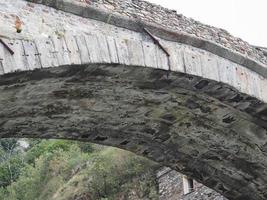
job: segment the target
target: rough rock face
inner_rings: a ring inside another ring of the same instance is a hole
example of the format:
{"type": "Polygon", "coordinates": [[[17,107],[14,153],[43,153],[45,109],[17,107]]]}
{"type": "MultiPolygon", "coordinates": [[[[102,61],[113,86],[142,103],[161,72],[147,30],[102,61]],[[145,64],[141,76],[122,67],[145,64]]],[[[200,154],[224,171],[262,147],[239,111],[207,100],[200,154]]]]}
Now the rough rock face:
{"type": "MultiPolygon", "coordinates": [[[[267,127],[266,86],[267,68],[260,64],[257,71],[255,62],[226,49],[205,40],[195,39],[188,34],[184,39],[188,39],[181,43],[179,39],[185,35],[173,33],[162,28],[154,26],[162,36],[160,42],[170,51],[170,58],[147,34],[141,33],[137,17],[125,8],[117,7],[126,12],[118,18],[112,17],[115,12],[96,11],[94,5],[90,8],[73,5],[74,1],[62,0],[55,1],[47,0],[42,2],[61,9],[62,5],[67,13],[44,6],[30,3],[20,0],[2,2],[1,20],[8,22],[6,28],[0,31],[14,31],[12,27],[13,12],[12,5],[19,7],[15,11],[29,21],[20,35],[25,36],[32,36],[39,32],[48,35],[29,41],[15,34],[13,39],[5,39],[15,52],[14,57],[4,47],[0,45],[0,77],[0,137],[11,137],[61,138],[94,142],[126,149],[149,158],[189,176],[217,191],[230,199],[239,200],[265,200],[267,196],[267,159],[267,127]],[[41,13],[49,12],[46,19],[38,19],[41,13]],[[220,49],[216,52],[208,51],[208,47],[220,49]],[[84,35],[74,35],[75,31],[82,31],[84,35]],[[133,20],[122,18],[128,13],[133,20]],[[68,14],[74,10],[80,17],[68,14]],[[93,17],[89,11],[94,11],[99,15],[93,17]],[[66,30],[70,33],[75,28],[73,35],[64,34],[66,30]],[[74,19],[68,23],[61,23],[67,19],[74,19]],[[54,16],[56,23],[50,23],[54,16]],[[39,24],[45,27],[43,32],[39,24]],[[37,20],[42,22],[35,26],[37,20]],[[52,28],[56,24],[61,27],[52,28]]],[[[129,1],[118,3],[123,5],[129,1]]],[[[153,17],[153,8],[150,9],[153,17]]],[[[137,8],[137,14],[141,8],[137,8]]]]}
{"type": "Polygon", "coordinates": [[[226,84],[204,79],[200,77],[173,72],[168,73],[163,70],[133,66],[93,64],[89,65],[67,66],[41,69],[33,71],[15,73],[3,75],[0,80],[0,133],[2,138],[9,137],[23,138],[27,137],[69,139],[93,142],[125,149],[151,159],[191,177],[233,200],[265,200],[267,196],[266,171],[267,165],[266,154],[267,150],[266,146],[267,136],[265,126],[262,121],[250,115],[255,105],[250,105],[250,110],[240,111],[238,107],[234,108],[232,104],[241,105],[248,100],[252,102],[253,98],[240,93],[226,84]]]}
{"type": "Polygon", "coordinates": [[[179,173],[169,168],[165,167],[162,168],[157,171],[157,179],[159,190],[160,197],[159,200],[227,200],[226,198],[209,188],[195,181],[194,182],[194,192],[190,193],[186,195],[183,194],[183,188],[182,175],[179,173]]]}

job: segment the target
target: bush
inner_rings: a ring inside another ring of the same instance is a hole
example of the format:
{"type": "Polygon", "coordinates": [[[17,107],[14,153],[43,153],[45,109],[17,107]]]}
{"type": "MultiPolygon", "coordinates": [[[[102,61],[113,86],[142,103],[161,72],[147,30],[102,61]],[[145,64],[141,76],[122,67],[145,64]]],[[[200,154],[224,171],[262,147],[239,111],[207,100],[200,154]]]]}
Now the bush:
{"type": "MultiPolygon", "coordinates": [[[[9,160],[14,170],[19,169],[19,175],[15,181],[11,181],[0,189],[0,199],[7,200],[74,200],[78,199],[97,200],[106,199],[111,200],[122,199],[126,199],[131,195],[135,194],[137,199],[142,199],[147,198],[152,199],[156,199],[157,195],[155,176],[155,170],[158,166],[153,162],[135,155],[131,153],[114,148],[108,147],[101,147],[85,143],[75,142],[60,140],[43,140],[35,143],[31,141],[31,146],[25,154],[19,154],[25,158],[27,162],[21,166],[16,163],[18,157],[14,156],[9,160]]],[[[6,170],[1,170],[0,164],[0,180],[8,174],[6,170]]]]}

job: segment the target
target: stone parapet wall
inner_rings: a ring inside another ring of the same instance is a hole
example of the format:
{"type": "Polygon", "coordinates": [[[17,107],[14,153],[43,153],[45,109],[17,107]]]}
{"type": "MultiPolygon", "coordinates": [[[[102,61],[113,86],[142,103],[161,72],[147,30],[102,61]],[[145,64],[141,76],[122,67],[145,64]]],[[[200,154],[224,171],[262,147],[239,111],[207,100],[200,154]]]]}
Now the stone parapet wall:
{"type": "MultiPolygon", "coordinates": [[[[63,35],[69,31],[77,33],[88,33],[87,26],[89,25],[92,27],[97,28],[94,24],[88,22],[85,18],[95,19],[99,21],[138,32],[142,31],[142,27],[148,27],[157,36],[165,40],[183,43],[189,45],[211,52],[219,56],[246,67],[251,70],[262,75],[262,76],[267,77],[267,67],[260,60],[254,56],[247,55],[243,52],[236,51],[232,48],[225,47],[220,42],[202,38],[197,36],[168,28],[161,25],[147,21],[135,16],[135,18],[129,14],[122,14],[127,11],[128,3],[123,12],[116,12],[103,7],[107,3],[99,4],[91,2],[89,7],[85,4],[78,1],[59,0],[55,1],[33,1],[46,4],[64,12],[56,11],[55,15],[53,10],[42,7],[38,7],[33,4],[24,4],[20,1],[16,0],[11,2],[10,3],[9,10],[4,9],[0,10],[2,13],[10,12],[10,9],[16,7],[12,12],[13,18],[3,13],[2,25],[3,28],[0,31],[0,35],[5,37],[20,38],[26,35],[28,39],[32,39],[32,37],[49,36],[55,33],[59,35],[63,35]],[[14,34],[14,30],[12,30],[15,14],[31,20],[24,19],[26,27],[31,27],[23,34],[14,34]],[[52,16],[61,18],[58,23],[54,23],[53,20],[48,20],[52,16]],[[68,13],[72,13],[84,17],[79,19],[77,24],[77,18],[68,13]],[[86,26],[82,28],[76,25],[81,24],[81,23],[86,26]],[[36,30],[40,33],[35,34],[36,30]],[[34,13],[35,16],[31,15],[34,13]]],[[[242,49],[247,49],[251,48],[256,51],[259,51],[257,55],[261,55],[261,58],[265,58],[264,52],[259,49],[249,46],[242,49]]],[[[108,30],[99,28],[98,31],[103,32],[107,32],[108,30]]],[[[9,0],[2,4],[5,9],[5,5],[9,0]]],[[[126,3],[119,2],[118,5],[126,3]]],[[[92,32],[92,28],[88,29],[92,32]]],[[[151,11],[152,14],[156,12],[151,11]]]]}
{"type": "Polygon", "coordinates": [[[141,0],[70,0],[57,0],[53,1],[49,0],[28,0],[31,1],[41,3],[60,8],[63,2],[67,2],[76,3],[81,5],[85,7],[93,7],[107,11],[113,14],[117,14],[140,20],[140,21],[153,23],[158,25],[172,30],[176,32],[180,32],[217,43],[225,47],[233,50],[242,54],[242,55],[250,57],[263,63],[267,64],[267,59],[263,54],[261,50],[257,49],[250,45],[246,42],[239,38],[234,37],[224,30],[201,23],[193,19],[189,18],[177,13],[176,11],[164,8],[158,5],[141,0]]]}
{"type": "Polygon", "coordinates": [[[235,38],[223,30],[202,24],[191,19],[188,19],[169,10],[143,1],[110,1],[106,2],[90,1],[86,4],[79,1],[57,0],[58,1],[41,0],[37,1],[33,0],[29,0],[51,6],[66,12],[70,12],[74,14],[99,20],[136,31],[140,29],[140,25],[152,28],[154,33],[158,36],[162,38],[188,44],[211,52],[242,65],[246,66],[263,74],[267,75],[266,69],[262,71],[258,68],[266,68],[266,58],[261,50],[257,49],[238,38],[235,38]],[[116,5],[116,9],[112,10],[112,6],[104,6],[109,4],[116,5]],[[145,17],[141,14],[144,10],[148,13],[145,17]],[[145,20],[151,16],[152,20],[145,20]],[[172,18],[172,13],[176,17],[172,18]],[[196,30],[192,32],[195,28],[196,30]]]}

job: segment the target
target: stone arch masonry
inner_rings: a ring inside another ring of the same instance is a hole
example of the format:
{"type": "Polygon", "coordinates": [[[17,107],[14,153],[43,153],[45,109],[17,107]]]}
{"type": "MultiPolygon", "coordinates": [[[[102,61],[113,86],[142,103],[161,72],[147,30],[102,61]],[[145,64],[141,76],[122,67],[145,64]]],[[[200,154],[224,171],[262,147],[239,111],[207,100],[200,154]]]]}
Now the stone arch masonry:
{"type": "MultiPolygon", "coordinates": [[[[6,42],[19,53],[12,56],[1,46],[2,55],[1,73],[9,73],[13,71],[20,71],[72,64],[99,63],[117,63],[129,65],[134,65],[159,68],[168,69],[168,59],[166,55],[141,29],[145,27],[156,36],[162,38],[160,42],[167,48],[170,54],[170,69],[173,71],[183,72],[226,83],[245,93],[267,102],[266,91],[267,66],[260,62],[252,59],[230,49],[224,48],[220,43],[216,43],[189,35],[178,33],[151,23],[137,21],[136,19],[127,18],[122,15],[113,14],[93,7],[84,7],[72,1],[45,1],[34,1],[40,2],[64,11],[76,14],[91,20],[93,25],[99,28],[84,26],[90,30],[77,32],[70,31],[72,27],[68,27],[62,33],[58,33],[61,27],[53,27],[53,34],[48,31],[49,38],[40,36],[35,34],[42,32],[46,33],[46,30],[41,30],[37,32],[32,31],[28,24],[34,28],[38,22],[28,17],[25,22],[28,32],[25,36],[3,33],[6,38],[6,42]],[[98,52],[94,51],[96,48],[98,52]]],[[[29,9],[30,5],[25,5],[24,9],[29,9]]],[[[24,8],[20,5],[19,10],[24,8]]],[[[50,12],[52,8],[45,11],[50,12]]],[[[77,24],[79,19],[75,19],[77,24]]],[[[55,19],[59,21],[60,17],[55,19]]],[[[37,29],[41,29],[40,25],[37,29]]],[[[53,15],[60,15],[56,13],[53,15]]]]}
{"type": "Polygon", "coordinates": [[[0,131],[1,137],[30,137],[76,139],[120,147],[150,158],[185,174],[214,189],[230,199],[255,200],[267,199],[267,158],[267,79],[265,60],[260,51],[253,50],[250,57],[240,54],[236,49],[226,48],[220,44],[163,28],[157,25],[108,12],[72,1],[37,1],[59,9],[55,10],[47,6],[30,3],[20,0],[8,0],[0,5],[0,22],[6,22],[0,32],[3,41],[14,51],[14,56],[1,44],[0,49],[0,131]],[[22,34],[15,33],[12,27],[14,15],[19,15],[24,23],[22,34]],[[160,43],[168,52],[170,57],[142,30],[146,28],[157,37],[160,43]]]}

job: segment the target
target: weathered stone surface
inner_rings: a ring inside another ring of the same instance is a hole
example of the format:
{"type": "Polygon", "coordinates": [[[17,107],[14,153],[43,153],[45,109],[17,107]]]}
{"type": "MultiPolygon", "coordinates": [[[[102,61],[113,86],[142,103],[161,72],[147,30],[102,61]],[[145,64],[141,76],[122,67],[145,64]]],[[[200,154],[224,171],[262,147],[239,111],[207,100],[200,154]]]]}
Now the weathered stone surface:
{"type": "Polygon", "coordinates": [[[194,182],[194,190],[193,192],[186,195],[184,195],[183,188],[183,175],[171,169],[166,167],[161,167],[157,172],[157,179],[159,191],[159,200],[227,200],[226,198],[212,190],[212,189],[208,188],[201,184],[195,181],[194,182]]]}
{"type": "MultiPolygon", "coordinates": [[[[200,23],[192,19],[189,19],[172,11],[144,1],[128,0],[113,0],[109,1],[97,0],[90,1],[90,4],[84,4],[79,0],[72,1],[64,0],[65,1],[60,0],[51,2],[50,0],[42,0],[38,2],[49,6],[87,18],[95,19],[101,21],[112,24],[116,26],[136,31],[140,31],[142,26],[147,26],[153,29],[153,32],[164,39],[175,40],[195,47],[204,49],[237,63],[242,65],[247,66],[251,69],[259,70],[261,71],[263,66],[259,63],[267,64],[267,59],[260,48],[255,48],[239,38],[232,37],[227,31],[206,25],[200,23]]],[[[27,1],[37,2],[33,0],[29,0],[27,1]]]]}
{"type": "Polygon", "coordinates": [[[183,188],[182,175],[177,172],[167,167],[162,167],[164,168],[160,168],[157,172],[157,180],[159,192],[159,200],[167,200],[165,199],[172,200],[180,200],[183,196],[183,188]]]}
{"type": "Polygon", "coordinates": [[[69,35],[66,37],[54,37],[45,39],[39,38],[32,42],[25,40],[5,40],[8,45],[15,51],[14,57],[2,46],[1,60],[2,74],[18,71],[25,71],[40,68],[55,67],[72,64],[74,65],[94,63],[116,63],[130,65],[136,65],[146,67],[158,68],[167,70],[184,72],[188,74],[196,75],[229,84],[240,91],[267,102],[265,87],[267,83],[267,79],[256,73],[240,65],[235,64],[227,60],[202,50],[185,45],[165,41],[164,44],[168,48],[170,56],[169,57],[156,45],[150,41],[141,41],[136,38],[132,39],[128,39],[121,34],[121,38],[99,34],[97,35],[81,35],[77,36],[69,35]]]}
{"type": "MultiPolygon", "coordinates": [[[[238,38],[234,38],[225,31],[204,25],[180,16],[177,17],[175,13],[166,9],[156,6],[151,6],[148,2],[126,0],[128,1],[114,0],[106,2],[98,1],[89,6],[80,4],[78,0],[72,1],[65,0],[55,1],[34,1],[54,7],[63,11],[59,11],[48,7],[30,3],[20,0],[7,0],[0,6],[0,23],[4,25],[0,30],[0,35],[7,38],[32,40],[38,37],[52,37],[54,35],[61,37],[69,33],[73,35],[86,34],[103,34],[108,33],[113,34],[122,33],[129,33],[129,30],[134,31],[136,36],[142,31],[142,27],[148,28],[157,36],[167,41],[178,42],[204,50],[243,66],[267,78],[266,58],[263,51],[248,44],[238,38]],[[21,34],[16,33],[14,26],[14,20],[17,14],[23,22],[23,30],[21,34]],[[116,4],[117,10],[104,9],[105,5],[116,4]],[[148,14],[143,16],[138,15],[144,11],[148,14]],[[200,30],[191,31],[199,26],[200,30]],[[115,27],[121,27],[120,31],[115,27]],[[151,16],[151,20],[146,20],[151,16]],[[156,13],[160,13],[158,17],[156,13]],[[167,23],[167,27],[163,26],[167,23]]],[[[162,64],[162,54],[159,54],[159,60],[162,64]]],[[[127,39],[131,39],[130,35],[127,39]]]]}
{"type": "Polygon", "coordinates": [[[267,184],[266,175],[267,162],[266,157],[267,136],[266,131],[266,105],[258,100],[242,93],[225,84],[190,75],[171,72],[167,78],[166,71],[134,66],[108,65],[69,66],[36,70],[3,75],[0,80],[0,131],[1,137],[27,137],[72,139],[92,142],[115,146],[126,149],[154,160],[181,172],[214,189],[230,199],[241,200],[262,200],[266,199],[267,184]]]}
{"type": "MultiPolygon", "coordinates": [[[[267,60],[264,55],[264,52],[257,48],[257,49],[247,43],[239,38],[235,38],[226,31],[218,28],[203,24],[190,18],[185,17],[181,14],[177,14],[176,11],[164,8],[158,5],[141,0],[92,0],[88,1],[80,0],[74,0],[70,1],[66,0],[57,0],[53,1],[49,0],[28,0],[28,1],[41,3],[47,5],[60,9],[65,10],[70,7],[70,2],[78,7],[78,5],[89,8],[97,8],[107,12],[112,12],[113,16],[117,14],[132,18],[138,18],[138,20],[143,21],[151,22],[170,29],[192,35],[201,38],[212,41],[221,45],[225,47],[254,58],[266,64],[267,64],[267,60]]],[[[105,19],[103,16],[97,15],[98,20],[105,19]]],[[[85,17],[86,17],[86,13],[79,12],[85,17]]],[[[111,18],[108,21],[112,20],[112,16],[107,16],[107,18],[111,18]]],[[[70,12],[76,12],[69,9],[70,12]]]]}
{"type": "MultiPolygon", "coordinates": [[[[96,8],[99,1],[94,1],[94,5],[87,7],[82,6],[75,1],[43,1],[53,7],[66,11],[64,12],[41,5],[34,4],[19,0],[0,2],[0,23],[5,22],[0,31],[1,37],[16,54],[12,55],[0,43],[0,137],[25,137],[73,139],[110,145],[129,150],[152,159],[183,173],[214,189],[230,199],[241,200],[265,200],[267,196],[267,133],[267,68],[260,52],[237,39],[229,37],[237,49],[226,43],[227,48],[219,45],[226,42],[225,38],[214,43],[215,35],[212,41],[203,40],[204,36],[192,37],[185,27],[190,27],[190,23],[184,26],[186,34],[151,24],[141,17],[141,21],[134,19],[131,11],[126,8],[124,13],[116,14],[125,5],[152,5],[139,1],[112,1],[103,3],[103,6],[109,5],[106,11],[96,8]],[[142,32],[140,24],[146,25],[155,36],[160,36],[159,43],[170,53],[169,58],[147,33],[142,32]],[[12,23],[15,15],[19,15],[24,22],[22,34],[16,34],[12,23]],[[117,10],[111,15],[110,10],[119,2],[117,10]],[[83,17],[69,14],[74,13],[83,17]],[[247,55],[241,55],[240,51],[247,55]]],[[[132,11],[144,11],[148,9],[152,12],[162,9],[164,17],[168,11],[160,8],[146,8],[140,7],[132,11]]],[[[207,32],[214,30],[209,27],[203,27],[207,32]]],[[[215,34],[221,34],[217,28],[215,34]]],[[[197,23],[196,27],[203,26],[197,23]]]]}
{"type": "MultiPolygon", "coordinates": [[[[46,68],[72,64],[107,63],[115,63],[157,68],[174,71],[185,72],[188,74],[197,75],[207,78],[226,83],[236,88],[240,91],[267,102],[265,87],[267,83],[267,68],[263,67],[259,70],[256,66],[251,68],[236,63],[204,50],[181,43],[177,43],[177,40],[170,41],[163,39],[159,39],[160,44],[170,53],[169,57],[160,49],[146,33],[129,30],[91,19],[86,19],[41,5],[28,3],[20,0],[15,0],[14,5],[10,4],[6,9],[8,2],[4,3],[0,8],[6,12],[5,16],[9,16],[6,25],[12,27],[11,20],[15,8],[18,13],[23,13],[22,20],[28,22],[24,24],[23,32],[20,34],[10,32],[10,34],[2,33],[7,37],[11,37],[12,39],[5,38],[4,40],[15,53],[12,57],[0,43],[1,70],[0,74],[9,73],[16,71],[30,70],[42,67],[46,68]],[[65,23],[61,23],[64,18],[72,19],[65,23]],[[44,19],[40,23],[38,20],[40,17],[44,19]]],[[[0,32],[9,29],[5,27],[0,32]]],[[[191,44],[191,39],[186,42],[191,44]]],[[[228,54],[229,58],[233,54],[228,54]]],[[[0,21],[2,16],[0,12],[0,21]]],[[[238,61],[243,63],[242,59],[238,61]]]]}

